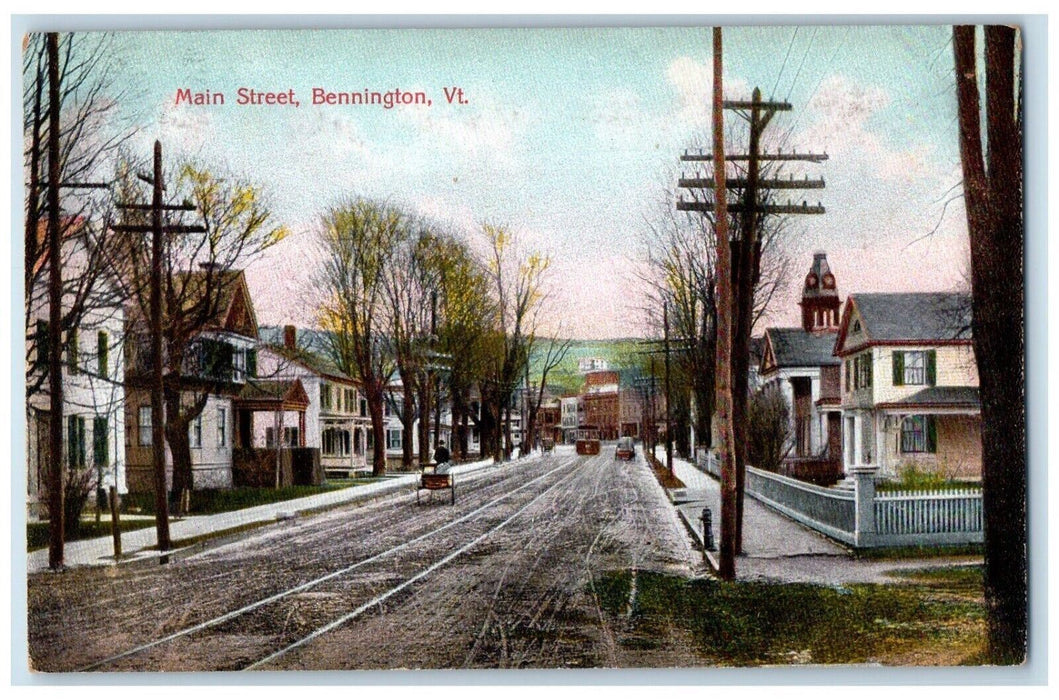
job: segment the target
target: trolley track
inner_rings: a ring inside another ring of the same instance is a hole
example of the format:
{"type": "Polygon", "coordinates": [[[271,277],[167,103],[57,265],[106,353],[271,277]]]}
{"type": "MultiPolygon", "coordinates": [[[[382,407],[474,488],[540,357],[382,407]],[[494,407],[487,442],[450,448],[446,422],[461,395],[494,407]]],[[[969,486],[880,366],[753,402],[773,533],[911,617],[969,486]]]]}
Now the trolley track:
{"type": "MultiPolygon", "coordinates": [[[[500,525],[490,527],[489,511],[525,493],[558,472],[568,469],[575,460],[565,459],[556,466],[514,488],[502,488],[501,494],[488,500],[456,518],[430,528],[415,537],[404,539],[380,551],[328,571],[300,584],[260,598],[224,613],[151,640],[81,667],[80,671],[103,670],[123,670],[135,659],[137,668],[166,667],[176,658],[192,661],[210,661],[193,651],[189,638],[200,635],[229,637],[235,634],[245,645],[247,638],[275,635],[273,619],[284,619],[283,634],[292,626],[296,642],[304,628],[316,629],[319,615],[328,611],[328,607],[309,615],[299,610],[298,599],[313,590],[325,589],[321,595],[337,598],[337,605],[348,610],[362,596],[340,581],[363,569],[377,581],[364,583],[364,588],[370,590],[393,581],[400,582],[373,597],[369,602],[354,608],[354,617],[402,592],[414,583],[468,550],[510,522],[513,517],[503,520],[500,525]],[[416,551],[429,542],[431,551],[457,551],[423,570],[408,576],[404,570],[422,560],[416,551]],[[484,524],[487,530],[464,545],[465,538],[452,535],[460,524],[478,529],[484,524]],[[171,646],[175,642],[183,642],[180,649],[166,654],[160,647],[171,646]],[[230,624],[238,618],[238,627],[230,624]]],[[[561,479],[518,510],[518,515],[561,483],[561,479]]],[[[168,607],[170,613],[180,609],[184,601],[169,600],[168,607]]],[[[347,524],[325,529],[333,538],[335,531],[346,530],[347,524]]],[[[224,664],[226,669],[243,667],[241,663],[234,665],[224,664]]],[[[186,670],[199,669],[194,663],[186,670]]],[[[357,522],[359,530],[365,524],[357,522]]],[[[321,534],[313,532],[313,539],[321,534]]]]}

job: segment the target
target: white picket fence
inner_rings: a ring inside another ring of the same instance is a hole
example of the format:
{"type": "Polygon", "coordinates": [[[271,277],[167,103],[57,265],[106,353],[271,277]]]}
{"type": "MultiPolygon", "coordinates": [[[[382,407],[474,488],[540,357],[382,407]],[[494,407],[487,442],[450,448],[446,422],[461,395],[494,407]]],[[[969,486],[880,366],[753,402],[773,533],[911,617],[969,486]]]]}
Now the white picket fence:
{"type": "Polygon", "coordinates": [[[982,493],[980,489],[967,488],[950,490],[887,492],[876,492],[874,500],[875,538],[886,540],[886,544],[920,544],[925,537],[931,544],[977,542],[982,542],[983,520],[982,493]]]}
{"type": "MultiPolygon", "coordinates": [[[[865,467],[853,469],[854,489],[826,488],[812,485],[770,472],[747,467],[746,493],[764,504],[828,536],[859,548],[922,545],[982,543],[983,539],[983,510],[981,489],[969,488],[923,491],[875,491],[875,469],[865,467]]],[[[709,453],[698,461],[701,469],[719,479],[719,466],[715,454],[709,453]]]]}

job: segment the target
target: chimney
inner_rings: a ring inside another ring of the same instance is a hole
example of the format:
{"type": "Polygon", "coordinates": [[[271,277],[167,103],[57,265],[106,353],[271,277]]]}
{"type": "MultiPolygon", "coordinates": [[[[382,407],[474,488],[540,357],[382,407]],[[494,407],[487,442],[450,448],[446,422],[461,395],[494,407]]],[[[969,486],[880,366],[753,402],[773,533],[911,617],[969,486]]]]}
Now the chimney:
{"type": "Polygon", "coordinates": [[[288,349],[292,350],[296,349],[296,327],[293,325],[285,325],[283,328],[283,334],[284,346],[288,349]]]}

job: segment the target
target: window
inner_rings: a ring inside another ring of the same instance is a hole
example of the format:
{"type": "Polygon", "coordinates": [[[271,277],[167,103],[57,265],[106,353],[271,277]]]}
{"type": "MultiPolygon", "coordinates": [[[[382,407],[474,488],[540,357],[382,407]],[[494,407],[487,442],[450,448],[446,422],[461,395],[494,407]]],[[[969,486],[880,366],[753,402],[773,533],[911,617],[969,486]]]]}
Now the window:
{"type": "Polygon", "coordinates": [[[106,379],[109,375],[108,369],[109,363],[109,349],[108,334],[104,331],[97,332],[97,374],[102,378],[106,379]]]}
{"type": "Polygon", "coordinates": [[[300,447],[299,436],[299,428],[295,426],[296,427],[284,427],[283,438],[283,445],[289,447],[300,447]]]}
{"type": "Polygon", "coordinates": [[[93,464],[98,467],[103,467],[108,466],[109,460],[108,437],[108,419],[104,416],[96,416],[93,422],[93,464]]]}
{"type": "Polygon", "coordinates": [[[323,431],[322,438],[322,451],[324,455],[333,456],[348,456],[350,453],[350,447],[351,443],[349,431],[332,428],[328,428],[323,431]]]}
{"type": "Polygon", "coordinates": [[[361,417],[365,417],[368,415],[367,406],[367,400],[364,398],[360,398],[359,403],[359,414],[361,417]]]}
{"type": "Polygon", "coordinates": [[[266,427],[265,434],[265,444],[266,448],[270,448],[274,447],[275,441],[275,429],[272,427],[266,427]]]}
{"type": "Polygon", "coordinates": [[[934,416],[927,415],[907,416],[901,423],[900,448],[902,453],[936,453],[936,428],[934,416]]]}
{"type": "Polygon", "coordinates": [[[71,415],[67,417],[67,441],[68,465],[70,469],[81,468],[85,467],[85,422],[83,417],[71,415]]]}
{"type": "Polygon", "coordinates": [[[222,407],[218,409],[218,430],[217,434],[218,440],[218,446],[223,447],[227,447],[227,409],[222,407]]]}
{"type": "Polygon", "coordinates": [[[345,398],[345,408],[346,412],[352,413],[356,405],[355,396],[354,390],[348,388],[344,390],[345,398]]]}
{"type": "Polygon", "coordinates": [[[872,356],[871,351],[859,355],[854,358],[854,389],[868,388],[872,386],[872,356]]]}
{"type": "Polygon", "coordinates": [[[139,436],[139,446],[151,446],[153,434],[152,425],[152,410],[150,405],[145,405],[139,407],[139,418],[138,422],[139,436]]]}
{"type": "Polygon", "coordinates": [[[243,349],[236,349],[233,354],[233,380],[237,382],[245,381],[247,364],[247,351],[243,349]]]}
{"type": "Polygon", "coordinates": [[[37,364],[46,369],[50,343],[49,322],[44,320],[38,320],[36,324],[36,334],[37,338],[36,342],[37,364]]]}
{"type": "Polygon", "coordinates": [[[67,338],[67,353],[68,369],[71,374],[77,374],[79,370],[78,341],[78,330],[75,328],[69,331],[67,338]]]}
{"type": "Polygon", "coordinates": [[[892,352],[893,364],[893,382],[895,386],[912,385],[934,385],[936,372],[936,350],[927,351],[896,351],[892,352]]]}
{"type": "Polygon", "coordinates": [[[332,410],[332,387],[326,383],[321,383],[321,405],[324,410],[332,410]]]}
{"type": "Polygon", "coordinates": [[[191,421],[189,427],[189,442],[191,448],[202,448],[202,416],[201,413],[191,421]]]}
{"type": "Polygon", "coordinates": [[[402,431],[398,429],[391,429],[387,431],[387,449],[393,450],[402,448],[402,431]]]}

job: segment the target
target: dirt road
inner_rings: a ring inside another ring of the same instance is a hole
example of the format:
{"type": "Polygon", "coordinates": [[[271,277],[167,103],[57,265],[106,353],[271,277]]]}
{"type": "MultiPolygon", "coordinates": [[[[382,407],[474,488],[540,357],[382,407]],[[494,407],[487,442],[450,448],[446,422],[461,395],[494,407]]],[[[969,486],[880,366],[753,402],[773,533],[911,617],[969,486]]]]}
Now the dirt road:
{"type": "Polygon", "coordinates": [[[461,668],[648,667],[701,665],[675,630],[668,642],[638,645],[625,638],[622,616],[604,613],[593,581],[601,572],[652,570],[690,576],[700,560],[642,458],[631,464],[612,460],[612,447],[597,457],[582,457],[557,449],[553,454],[495,467],[458,482],[455,507],[438,493],[432,502],[418,507],[411,492],[297,521],[277,524],[176,558],[169,565],[145,564],[34,575],[29,580],[29,646],[34,669],[42,671],[461,668]]]}

